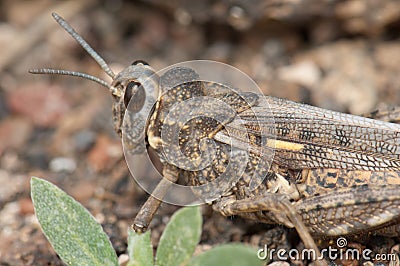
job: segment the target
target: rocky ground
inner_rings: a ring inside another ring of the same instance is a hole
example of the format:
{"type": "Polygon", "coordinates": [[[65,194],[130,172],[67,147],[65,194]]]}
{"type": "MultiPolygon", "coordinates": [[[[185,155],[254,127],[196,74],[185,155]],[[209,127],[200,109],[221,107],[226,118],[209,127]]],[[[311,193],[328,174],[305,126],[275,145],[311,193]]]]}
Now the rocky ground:
{"type": "MultiPolygon", "coordinates": [[[[400,105],[400,2],[395,0],[364,0],[340,1],[336,0],[204,1],[105,1],[54,1],[48,0],[26,1],[2,0],[0,6],[0,265],[63,265],[43,235],[35,218],[29,188],[30,176],[38,176],[56,184],[88,208],[103,226],[119,255],[126,252],[126,230],[147,196],[135,183],[127,170],[120,141],[113,130],[111,116],[111,98],[105,90],[94,83],[73,78],[48,76],[34,76],[27,73],[30,68],[47,66],[84,72],[109,80],[95,62],[52,20],[51,12],[56,11],[72,24],[81,35],[102,55],[115,71],[139,59],[145,60],[156,69],[186,60],[205,59],[221,61],[242,70],[256,81],[264,93],[333,110],[357,114],[369,113],[380,106],[400,105]]],[[[299,244],[295,232],[279,227],[252,223],[236,218],[224,218],[205,207],[203,211],[205,221],[200,250],[217,244],[240,241],[258,246],[269,241],[276,246],[292,247],[299,244]]],[[[152,224],[152,237],[155,244],[170,216],[178,208],[163,204],[152,224]]],[[[383,250],[388,251],[396,244],[396,239],[378,239],[383,250]]],[[[379,247],[374,241],[355,241],[354,245],[379,247]]],[[[356,265],[354,261],[338,263],[356,265]]],[[[290,262],[298,265],[306,262],[290,262]]]]}

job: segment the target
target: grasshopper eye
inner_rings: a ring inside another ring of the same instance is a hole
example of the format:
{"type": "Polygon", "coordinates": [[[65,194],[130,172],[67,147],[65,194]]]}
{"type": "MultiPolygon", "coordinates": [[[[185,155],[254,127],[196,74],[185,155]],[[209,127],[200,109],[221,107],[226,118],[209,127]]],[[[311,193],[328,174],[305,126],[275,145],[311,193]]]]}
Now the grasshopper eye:
{"type": "Polygon", "coordinates": [[[145,92],[143,87],[139,82],[131,81],[130,81],[126,87],[126,89],[124,95],[124,103],[126,109],[129,105],[129,111],[138,112],[142,108],[145,101],[145,92]]]}
{"type": "Polygon", "coordinates": [[[146,61],[142,60],[138,60],[134,61],[131,65],[147,65],[148,66],[149,65],[146,61]]]}

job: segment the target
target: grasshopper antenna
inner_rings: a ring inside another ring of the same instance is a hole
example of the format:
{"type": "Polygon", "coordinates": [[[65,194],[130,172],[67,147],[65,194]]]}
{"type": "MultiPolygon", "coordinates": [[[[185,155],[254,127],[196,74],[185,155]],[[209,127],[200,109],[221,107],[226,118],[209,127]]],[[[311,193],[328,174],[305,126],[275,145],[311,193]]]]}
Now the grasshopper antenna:
{"type": "Polygon", "coordinates": [[[56,13],[52,13],[53,18],[55,19],[58,24],[62,27],[79,43],[81,47],[85,49],[89,54],[112,79],[114,79],[115,75],[115,74],[108,65],[102,57],[96,52],[94,50],[65,20],[60,16],[56,13]]]}
{"type": "MultiPolygon", "coordinates": [[[[62,27],[78,42],[80,46],[86,50],[89,54],[99,65],[107,74],[109,76],[113,79],[115,78],[115,74],[108,65],[105,61],[78,33],[60,16],[56,13],[52,13],[53,18],[55,19],[58,24],[62,27]]],[[[103,86],[108,88],[112,92],[114,92],[113,89],[109,83],[97,77],[84,73],[72,71],[57,69],[43,68],[41,69],[33,69],[29,70],[29,73],[36,74],[49,74],[66,75],[78,77],[93,81],[103,86]]]]}
{"type": "Polygon", "coordinates": [[[78,77],[93,81],[109,89],[110,90],[112,90],[112,86],[110,84],[103,80],[97,77],[84,73],[73,71],[64,70],[58,69],[42,68],[40,69],[31,69],[30,68],[29,73],[36,74],[50,74],[65,75],[78,77]]]}

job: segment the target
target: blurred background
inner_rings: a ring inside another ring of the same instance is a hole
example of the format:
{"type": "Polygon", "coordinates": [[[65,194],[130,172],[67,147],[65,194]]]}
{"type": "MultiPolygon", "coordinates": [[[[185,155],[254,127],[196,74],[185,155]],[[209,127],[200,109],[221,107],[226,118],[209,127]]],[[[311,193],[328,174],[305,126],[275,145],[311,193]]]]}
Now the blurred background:
{"type": "MultiPolygon", "coordinates": [[[[95,83],[71,77],[29,75],[27,69],[41,67],[51,67],[85,72],[109,80],[92,58],[52,19],[51,12],[55,11],[66,19],[104,58],[116,73],[139,58],[148,62],[157,70],[180,61],[202,59],[217,60],[237,67],[255,80],[264,93],[333,110],[357,114],[367,113],[383,106],[400,105],[400,1],[392,0],[241,0],[107,1],[1,0],[0,6],[0,265],[62,265],[41,232],[33,213],[29,184],[30,176],[37,176],[55,183],[89,209],[109,235],[118,255],[126,252],[126,231],[147,196],[134,182],[127,171],[120,142],[113,130],[111,116],[111,98],[106,90],[95,83]]],[[[260,242],[280,240],[275,245],[293,245],[293,241],[286,236],[286,229],[279,227],[276,232],[271,226],[253,224],[236,218],[228,219],[211,212],[205,207],[203,211],[205,220],[201,249],[206,249],[215,244],[240,241],[257,246],[260,242]]],[[[159,236],[175,207],[164,204],[152,224],[152,240],[157,243],[159,236]]]]}

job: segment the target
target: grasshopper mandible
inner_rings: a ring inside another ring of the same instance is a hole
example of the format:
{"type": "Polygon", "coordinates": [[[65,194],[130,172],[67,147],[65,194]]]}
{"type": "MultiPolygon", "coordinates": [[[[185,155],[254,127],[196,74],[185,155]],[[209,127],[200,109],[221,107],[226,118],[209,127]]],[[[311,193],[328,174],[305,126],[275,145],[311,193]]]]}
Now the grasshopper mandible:
{"type": "Polygon", "coordinates": [[[159,183],[137,216],[133,226],[136,231],[145,231],[171,184],[182,178],[185,184],[202,185],[217,178],[221,173],[228,169],[227,164],[234,162],[229,174],[234,176],[245,155],[247,159],[240,177],[231,182],[219,197],[210,202],[214,209],[227,216],[237,215],[267,223],[277,223],[296,228],[306,247],[318,250],[312,236],[337,236],[362,232],[393,229],[398,235],[400,230],[397,225],[400,218],[400,125],[396,124],[322,109],[277,98],[248,93],[233,92],[223,85],[200,81],[196,72],[188,68],[174,68],[160,77],[156,76],[154,70],[143,61],[137,61],[116,75],[99,55],[57,14],[53,13],[55,19],[98,63],[113,80],[111,84],[96,77],[84,73],[53,69],[32,69],[30,73],[70,75],[92,80],[109,89],[113,98],[113,119],[116,132],[122,137],[123,131],[127,132],[126,144],[134,153],[145,151],[136,144],[143,141],[148,149],[154,149],[163,166],[162,174],[165,178],[159,183]],[[203,115],[183,123],[171,115],[174,106],[198,96],[213,97],[231,109],[207,109],[203,115]],[[133,118],[123,123],[125,112],[129,109],[137,112],[143,108],[149,93],[146,83],[169,88],[168,92],[157,95],[148,121],[138,121],[133,118]],[[190,171],[176,163],[171,163],[165,151],[182,152],[191,161],[197,161],[202,155],[209,156],[210,164],[196,171],[190,171]],[[178,126],[178,142],[175,146],[167,133],[162,137],[162,132],[172,126],[178,126]],[[255,190],[248,189],[252,172],[265,177],[255,190]],[[214,154],[207,154],[207,147],[202,140],[208,138],[214,141],[214,154]],[[274,149],[270,162],[263,157],[263,148],[274,149]],[[138,133],[137,124],[143,125],[143,136],[138,133]],[[267,104],[262,104],[260,98],[265,99],[267,104]],[[216,111],[218,119],[211,117],[216,111]],[[182,84],[174,81],[185,80],[182,84]]]}

